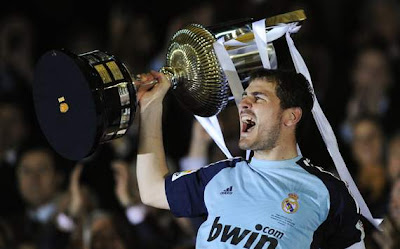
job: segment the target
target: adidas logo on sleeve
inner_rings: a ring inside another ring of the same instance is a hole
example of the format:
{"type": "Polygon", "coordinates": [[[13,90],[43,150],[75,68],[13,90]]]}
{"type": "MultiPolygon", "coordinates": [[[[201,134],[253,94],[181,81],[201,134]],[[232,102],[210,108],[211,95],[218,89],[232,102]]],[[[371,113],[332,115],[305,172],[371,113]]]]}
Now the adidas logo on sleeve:
{"type": "Polygon", "coordinates": [[[231,186],[221,192],[219,193],[222,195],[230,195],[234,192],[232,191],[233,187],[231,186]]]}

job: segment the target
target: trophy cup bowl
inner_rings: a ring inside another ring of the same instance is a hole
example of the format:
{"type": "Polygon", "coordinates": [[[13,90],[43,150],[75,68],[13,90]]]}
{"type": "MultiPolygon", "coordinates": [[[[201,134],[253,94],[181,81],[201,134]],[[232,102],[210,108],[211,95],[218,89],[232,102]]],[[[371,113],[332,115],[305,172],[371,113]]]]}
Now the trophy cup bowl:
{"type": "MultiPolygon", "coordinates": [[[[125,65],[112,54],[98,50],[77,55],[72,52],[62,49],[48,51],[39,60],[36,67],[33,88],[34,103],[39,124],[50,145],[62,156],[71,160],[80,160],[92,154],[96,149],[98,145],[123,136],[132,123],[137,107],[137,101],[135,81],[125,65]]],[[[198,24],[191,24],[177,31],[170,40],[166,58],[166,66],[159,71],[165,74],[172,84],[172,91],[181,104],[194,114],[199,116],[208,117],[216,115],[225,108],[231,95],[228,83],[213,48],[213,43],[222,38],[226,41],[230,39],[234,39],[244,42],[255,39],[251,27],[253,19],[243,19],[206,28],[198,24]]],[[[261,60],[257,49],[243,51],[234,47],[226,47],[227,51],[234,48],[236,52],[230,56],[243,82],[252,70],[262,67],[261,60]]],[[[303,10],[299,10],[265,19],[267,28],[279,23],[300,22],[306,18],[303,10]]],[[[267,52],[273,68],[277,68],[276,49],[272,43],[268,43],[267,52]]]]}

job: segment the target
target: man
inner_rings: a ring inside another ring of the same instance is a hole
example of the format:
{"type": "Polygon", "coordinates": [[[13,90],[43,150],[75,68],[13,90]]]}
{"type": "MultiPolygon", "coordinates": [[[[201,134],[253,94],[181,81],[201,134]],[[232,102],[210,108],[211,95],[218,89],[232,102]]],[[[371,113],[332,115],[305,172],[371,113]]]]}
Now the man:
{"type": "Polygon", "coordinates": [[[22,105],[8,97],[4,97],[0,96],[0,181],[3,187],[0,190],[0,195],[7,201],[2,203],[0,207],[0,215],[6,217],[17,213],[22,210],[22,201],[18,194],[18,190],[15,181],[15,165],[17,158],[17,153],[21,146],[28,138],[30,131],[29,123],[27,119],[22,105]]]}
{"type": "MultiPolygon", "coordinates": [[[[146,204],[161,208],[170,209],[175,216],[197,216],[206,215],[207,219],[198,230],[196,248],[245,248],[249,249],[274,248],[364,248],[362,225],[357,204],[351,196],[343,182],[314,166],[309,161],[298,154],[296,147],[296,128],[304,115],[310,113],[314,101],[307,81],[302,75],[296,73],[262,69],[252,75],[239,106],[241,129],[239,143],[240,149],[253,150],[254,156],[249,162],[239,158],[230,159],[206,166],[196,171],[175,173],[164,178],[168,173],[163,148],[161,128],[162,100],[168,89],[170,84],[162,74],[152,72],[152,76],[160,82],[149,90],[139,90],[140,116],[140,136],[137,169],[139,188],[142,200],[146,204]]],[[[152,77],[146,76],[145,81],[152,77]]]]}
{"type": "Polygon", "coordinates": [[[11,217],[9,222],[12,226],[15,238],[19,246],[24,246],[32,248],[65,248],[69,239],[68,234],[61,232],[57,227],[55,223],[55,216],[59,210],[59,204],[61,187],[63,179],[63,173],[59,166],[54,152],[45,146],[35,145],[23,149],[17,162],[17,167],[16,171],[18,188],[26,207],[26,212],[22,213],[16,217],[11,217]]]}

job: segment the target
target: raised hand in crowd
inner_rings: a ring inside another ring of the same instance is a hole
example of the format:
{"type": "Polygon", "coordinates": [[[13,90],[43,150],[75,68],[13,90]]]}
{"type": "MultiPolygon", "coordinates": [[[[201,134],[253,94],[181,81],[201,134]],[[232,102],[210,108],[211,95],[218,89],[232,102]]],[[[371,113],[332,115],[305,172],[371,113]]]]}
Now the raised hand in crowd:
{"type": "Polygon", "coordinates": [[[190,142],[190,146],[188,152],[180,161],[180,170],[193,170],[206,165],[209,159],[209,147],[212,139],[206,131],[196,119],[193,122],[191,138],[190,142]]]}
{"type": "Polygon", "coordinates": [[[70,202],[68,208],[69,213],[74,217],[76,217],[82,212],[83,198],[79,181],[81,174],[83,166],[82,164],[77,164],[73,170],[71,176],[69,187],[70,198],[70,202]]]}
{"type": "Polygon", "coordinates": [[[138,198],[137,187],[136,189],[133,182],[133,178],[130,171],[128,162],[123,161],[120,160],[112,162],[112,169],[114,173],[115,187],[115,194],[118,200],[123,207],[126,208],[131,205],[140,203],[140,200],[138,198]]]}
{"type": "Polygon", "coordinates": [[[392,188],[391,193],[389,204],[389,211],[384,220],[382,224],[382,232],[377,231],[373,233],[373,238],[379,245],[381,249],[395,249],[400,248],[400,177],[394,183],[392,188]]]}
{"type": "Polygon", "coordinates": [[[63,203],[60,207],[60,212],[64,212],[66,214],[71,218],[76,219],[83,219],[96,205],[96,199],[94,195],[87,186],[81,184],[80,180],[84,166],[83,164],[78,163],[74,168],[71,173],[68,186],[68,189],[64,196],[63,203]]]}
{"type": "Polygon", "coordinates": [[[382,232],[377,232],[373,233],[373,238],[375,241],[380,247],[380,249],[395,249],[400,247],[400,236],[399,231],[390,219],[386,218],[381,225],[382,229],[382,232]]]}
{"type": "Polygon", "coordinates": [[[192,129],[192,136],[189,153],[188,155],[191,157],[202,157],[207,156],[207,150],[209,145],[212,140],[212,139],[206,131],[201,125],[198,121],[194,121],[192,129]]]}

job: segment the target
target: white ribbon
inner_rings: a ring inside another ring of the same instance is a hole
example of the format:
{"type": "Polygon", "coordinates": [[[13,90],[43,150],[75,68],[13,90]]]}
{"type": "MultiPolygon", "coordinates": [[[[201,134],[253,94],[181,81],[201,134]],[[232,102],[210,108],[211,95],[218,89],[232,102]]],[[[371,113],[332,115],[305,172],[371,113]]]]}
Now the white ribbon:
{"type": "Polygon", "coordinates": [[[263,19],[252,23],[252,25],[253,31],[256,42],[258,49],[259,54],[264,68],[271,69],[271,67],[267,51],[268,40],[267,39],[265,23],[265,19],[263,19]]]}
{"type": "Polygon", "coordinates": [[[235,99],[235,102],[237,106],[238,106],[242,97],[242,94],[244,90],[240,79],[238,75],[235,67],[228,53],[223,45],[217,42],[216,42],[214,43],[213,44],[214,50],[222,68],[226,76],[232,93],[235,99]]]}
{"type": "MultiPolygon", "coordinates": [[[[315,98],[312,113],[320,132],[327,147],[327,149],[333,160],[338,173],[341,179],[348,185],[348,189],[355,199],[360,207],[361,212],[377,229],[379,225],[379,221],[374,219],[368,207],[353,180],[347,168],[339,150],[336,137],[330,124],[320,106],[316,95],[314,95],[315,98]]],[[[295,33],[301,28],[295,23],[288,24],[288,30],[286,33],[286,38],[289,49],[296,71],[297,72],[303,74],[310,84],[314,92],[314,90],[309,71],[302,57],[295,46],[290,34],[295,33]]]]}

